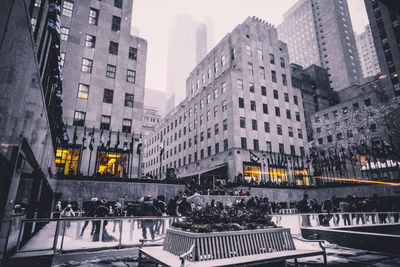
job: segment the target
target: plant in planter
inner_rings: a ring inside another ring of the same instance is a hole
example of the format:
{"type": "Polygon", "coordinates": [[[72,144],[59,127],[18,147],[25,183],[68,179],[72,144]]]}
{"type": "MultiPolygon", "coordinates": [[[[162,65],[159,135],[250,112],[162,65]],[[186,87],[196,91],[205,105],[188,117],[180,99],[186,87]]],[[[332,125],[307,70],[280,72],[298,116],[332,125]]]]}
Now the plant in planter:
{"type": "Polygon", "coordinates": [[[271,221],[270,216],[257,207],[241,207],[235,206],[231,207],[209,206],[193,211],[186,217],[186,221],[180,222],[175,222],[173,226],[184,230],[188,229],[192,232],[201,232],[203,233],[215,231],[227,231],[248,230],[269,228],[277,226],[271,221]]]}

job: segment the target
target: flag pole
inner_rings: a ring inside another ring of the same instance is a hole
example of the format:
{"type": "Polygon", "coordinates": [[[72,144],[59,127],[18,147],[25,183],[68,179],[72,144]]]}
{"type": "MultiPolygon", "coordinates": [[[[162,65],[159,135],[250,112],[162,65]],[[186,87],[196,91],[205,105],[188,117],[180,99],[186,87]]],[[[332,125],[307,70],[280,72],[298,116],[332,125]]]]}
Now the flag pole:
{"type": "Polygon", "coordinates": [[[132,159],[133,161],[133,156],[134,140],[134,134],[133,132],[131,139],[131,148],[130,155],[131,153],[130,158],[130,178],[132,178],[132,174],[133,164],[132,159]]]}
{"type": "Polygon", "coordinates": [[[138,179],[140,179],[140,169],[141,165],[140,167],[141,161],[141,149],[138,155],[139,159],[138,157],[138,179]]]}
{"type": "Polygon", "coordinates": [[[90,152],[89,161],[88,170],[88,174],[86,175],[90,176],[90,169],[92,154],[92,149],[90,152]]]}

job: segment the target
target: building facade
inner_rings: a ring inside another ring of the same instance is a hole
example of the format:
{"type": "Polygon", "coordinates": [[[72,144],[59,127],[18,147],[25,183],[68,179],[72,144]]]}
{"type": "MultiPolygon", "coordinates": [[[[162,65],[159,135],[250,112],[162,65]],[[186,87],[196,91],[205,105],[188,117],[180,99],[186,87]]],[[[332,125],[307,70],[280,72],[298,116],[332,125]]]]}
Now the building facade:
{"type": "Polygon", "coordinates": [[[289,159],[304,156],[306,147],[306,135],[304,115],[300,90],[291,86],[289,57],[286,44],[278,40],[276,29],[272,25],[253,17],[249,17],[223,38],[195,68],[190,74],[186,81],[187,98],[174,109],[156,129],[155,134],[147,141],[148,153],[146,157],[146,172],[163,179],[168,171],[174,171],[177,177],[196,177],[201,180],[220,178],[233,181],[235,177],[243,175],[247,179],[254,179],[258,182],[265,181],[309,184],[308,178],[294,179],[296,172],[307,173],[305,166],[289,159]]]}
{"type": "Polygon", "coordinates": [[[380,73],[380,69],[378,60],[374,43],[372,35],[370,25],[365,25],[365,31],[361,33],[356,35],[356,43],[361,65],[362,70],[364,78],[366,77],[373,76],[380,73]]]}
{"type": "Polygon", "coordinates": [[[399,82],[400,66],[400,15],[381,1],[375,0],[364,0],[371,29],[373,39],[380,68],[383,74],[389,77],[389,85],[386,93],[390,96],[395,95],[400,95],[400,86],[399,82]]]}
{"type": "Polygon", "coordinates": [[[298,64],[306,68],[313,64],[320,66],[327,69],[331,86],[334,90],[338,91],[360,81],[362,74],[358,56],[357,49],[348,7],[347,0],[300,0],[284,14],[284,20],[278,27],[279,39],[287,43],[291,62],[298,64]]]}
{"type": "Polygon", "coordinates": [[[190,72],[196,65],[206,54],[208,41],[211,29],[207,28],[206,24],[197,22],[188,14],[182,14],[178,16],[169,30],[168,35],[167,73],[167,95],[168,103],[166,112],[169,112],[186,97],[185,92],[185,80],[188,76],[190,72]]]}
{"type": "Polygon", "coordinates": [[[65,0],[61,17],[61,48],[63,68],[64,108],[65,118],[68,125],[68,131],[71,141],[69,147],[61,147],[57,150],[56,161],[60,173],[66,175],[108,175],[122,177],[130,177],[138,175],[139,156],[126,148],[125,140],[137,141],[142,127],[142,121],[145,81],[147,46],[146,40],[131,35],[132,1],[124,0],[84,1],[74,1],[65,0]]]}
{"type": "Polygon", "coordinates": [[[313,140],[313,136],[311,116],[317,112],[337,103],[337,99],[336,92],[330,87],[329,78],[327,70],[319,66],[313,64],[306,69],[304,69],[300,66],[296,64],[291,64],[291,72],[292,86],[301,90],[306,128],[307,132],[307,140],[309,141],[313,140]]]}
{"type": "MultiPolygon", "coordinates": [[[[54,159],[55,155],[55,143],[63,141],[63,127],[61,103],[61,84],[59,64],[59,25],[60,1],[31,1],[2,2],[0,12],[0,60],[0,121],[2,125],[0,129],[0,245],[0,262],[7,265],[7,259],[15,249],[17,244],[18,226],[22,219],[34,219],[35,213],[39,218],[49,217],[55,191],[50,181],[56,174],[54,159]],[[18,204],[21,209],[19,213],[14,212],[18,204]]],[[[24,229],[23,236],[27,236],[36,229],[31,225],[24,229]]]]}

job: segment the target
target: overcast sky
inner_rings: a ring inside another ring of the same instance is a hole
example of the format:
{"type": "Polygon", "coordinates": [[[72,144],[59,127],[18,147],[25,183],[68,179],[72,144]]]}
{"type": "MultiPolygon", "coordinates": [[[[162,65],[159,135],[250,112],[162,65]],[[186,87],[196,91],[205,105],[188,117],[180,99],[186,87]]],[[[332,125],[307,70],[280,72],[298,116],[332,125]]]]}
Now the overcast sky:
{"type": "MultiPolygon", "coordinates": [[[[298,0],[281,0],[277,1],[269,0],[133,0],[133,13],[132,26],[139,29],[139,36],[147,40],[148,44],[147,56],[146,87],[162,91],[166,91],[166,75],[168,36],[168,31],[176,16],[183,13],[190,14],[195,21],[202,21],[207,16],[213,18],[214,28],[214,45],[218,43],[221,39],[235,27],[242,22],[249,16],[256,16],[275,25],[281,24],[283,17],[283,13],[291,7],[298,0]]],[[[353,27],[356,32],[360,33],[368,22],[363,0],[348,0],[353,27]]]]}

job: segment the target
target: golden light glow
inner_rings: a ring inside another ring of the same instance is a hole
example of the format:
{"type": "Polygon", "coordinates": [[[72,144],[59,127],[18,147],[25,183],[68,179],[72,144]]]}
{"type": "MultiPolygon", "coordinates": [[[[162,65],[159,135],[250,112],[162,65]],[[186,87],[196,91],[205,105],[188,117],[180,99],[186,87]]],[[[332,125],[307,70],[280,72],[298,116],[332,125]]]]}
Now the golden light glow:
{"type": "Polygon", "coordinates": [[[363,183],[367,183],[382,184],[391,185],[400,186],[400,183],[384,182],[383,181],[367,180],[353,179],[349,178],[333,177],[329,177],[315,176],[312,178],[321,179],[334,180],[341,181],[358,182],[363,183]]]}
{"type": "Polygon", "coordinates": [[[398,77],[398,74],[393,74],[393,77],[398,77]]]}

